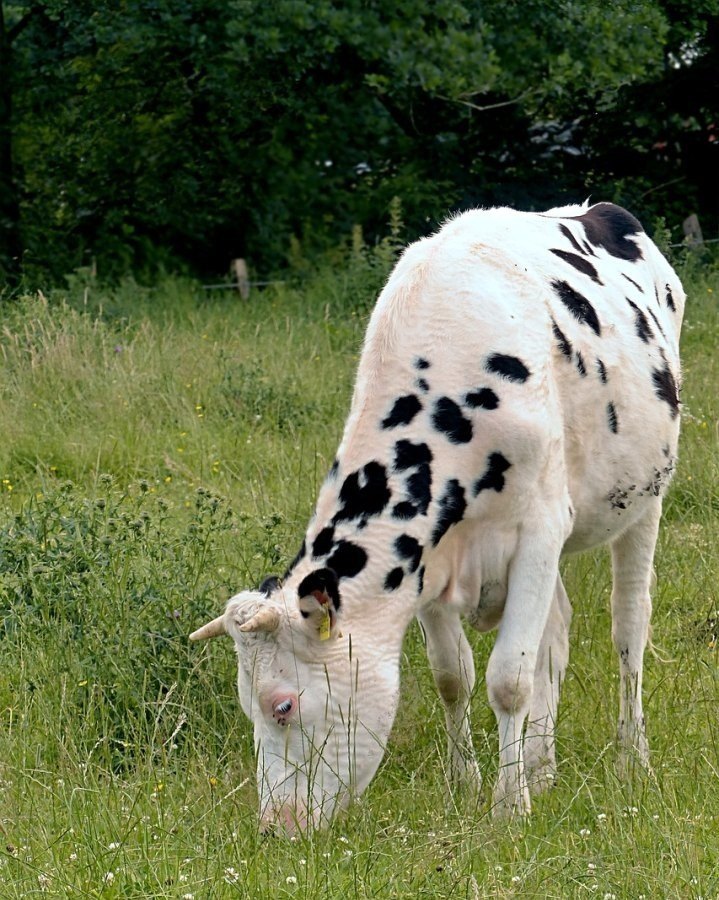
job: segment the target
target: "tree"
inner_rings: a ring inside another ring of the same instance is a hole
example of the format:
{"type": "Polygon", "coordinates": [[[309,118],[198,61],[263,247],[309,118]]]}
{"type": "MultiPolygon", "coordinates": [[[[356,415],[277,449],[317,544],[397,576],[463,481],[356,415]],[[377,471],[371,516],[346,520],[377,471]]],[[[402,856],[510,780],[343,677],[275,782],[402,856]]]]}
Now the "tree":
{"type": "MultiPolygon", "coordinates": [[[[245,255],[266,272],[282,263],[292,233],[311,249],[335,245],[359,222],[370,236],[381,229],[391,197],[401,197],[410,237],[424,232],[456,206],[501,203],[540,207],[595,192],[650,214],[685,197],[705,198],[709,191],[690,166],[707,148],[716,105],[715,83],[719,0],[636,0],[631,4],[536,0],[349,0],[126,0],[46,0],[5,5],[2,48],[13,49],[12,77],[2,81],[5,106],[0,106],[2,210],[7,234],[21,235],[25,266],[52,270],[57,277],[96,254],[104,272],[178,258],[197,270],[219,271],[234,256],[245,255]],[[681,189],[655,187],[681,175],[681,189]]],[[[9,65],[7,51],[0,48],[0,64],[9,65]]]]}

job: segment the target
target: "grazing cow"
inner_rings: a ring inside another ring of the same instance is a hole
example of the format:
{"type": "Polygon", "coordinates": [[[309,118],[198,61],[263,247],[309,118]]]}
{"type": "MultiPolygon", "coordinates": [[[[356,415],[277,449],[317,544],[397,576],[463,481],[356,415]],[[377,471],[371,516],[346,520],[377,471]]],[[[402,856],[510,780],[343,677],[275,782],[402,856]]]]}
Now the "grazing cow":
{"type": "Polygon", "coordinates": [[[451,775],[474,789],[480,784],[467,711],[476,675],[461,617],[481,631],[498,630],[486,673],[487,691],[499,728],[499,773],[492,804],[500,815],[529,812],[529,794],[551,783],[555,770],[554,725],[560,686],[567,666],[570,607],[558,569],[562,554],[610,543],[613,563],[612,636],[620,667],[619,766],[649,761],[641,696],[643,654],[648,637],[652,562],[664,493],[675,465],[679,426],[679,333],[685,298],[679,279],[633,216],[616,205],[601,203],[532,213],[501,209],[470,211],[451,220],[436,234],[407,248],[387,282],[369,322],[344,435],[299,553],[284,578],[231,598],[224,614],[191,635],[196,640],[227,632],[237,644],[240,704],[254,725],[262,822],[290,830],[322,824],[352,795],[366,789],[382,758],[399,701],[399,671],[403,635],[415,615],[422,625],[431,667],[446,711],[451,775]]]}

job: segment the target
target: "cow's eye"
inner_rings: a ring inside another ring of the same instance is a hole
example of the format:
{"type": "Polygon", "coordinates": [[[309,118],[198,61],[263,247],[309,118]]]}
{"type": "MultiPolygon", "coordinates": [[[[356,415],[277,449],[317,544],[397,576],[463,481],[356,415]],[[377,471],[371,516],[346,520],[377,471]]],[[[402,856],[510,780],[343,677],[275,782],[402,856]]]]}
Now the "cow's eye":
{"type": "Polygon", "coordinates": [[[286,717],[291,711],[293,707],[293,702],[291,698],[288,698],[275,705],[274,712],[275,717],[280,718],[286,717]]]}

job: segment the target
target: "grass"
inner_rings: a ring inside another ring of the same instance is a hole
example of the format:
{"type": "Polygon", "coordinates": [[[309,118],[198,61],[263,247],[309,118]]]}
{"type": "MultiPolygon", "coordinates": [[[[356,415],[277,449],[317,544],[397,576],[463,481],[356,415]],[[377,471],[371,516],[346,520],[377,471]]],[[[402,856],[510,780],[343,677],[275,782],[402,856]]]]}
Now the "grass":
{"type": "MultiPolygon", "coordinates": [[[[410,628],[404,651],[401,707],[384,764],[364,797],[327,832],[290,841],[264,840],[257,833],[252,737],[235,697],[233,652],[226,641],[190,647],[186,635],[238,588],[254,585],[293,558],[339,439],[370,299],[379,275],[355,261],[346,269],[256,293],[248,305],[229,295],[204,299],[191,283],[170,280],[151,292],[129,282],[110,292],[78,279],[64,295],[28,298],[3,310],[0,473],[0,890],[3,899],[37,896],[130,898],[337,897],[687,897],[719,897],[718,611],[719,272],[686,266],[689,301],[684,340],[684,420],[680,468],[668,499],[657,559],[653,652],[647,659],[646,707],[654,773],[627,786],[615,777],[616,667],[609,634],[609,570],[605,553],[569,561],[565,581],[574,605],[571,660],[558,723],[559,781],[525,823],[493,823],[486,800],[474,809],[445,789],[443,720],[417,628],[410,628]]],[[[480,678],[473,710],[479,760],[489,782],[495,777],[496,732],[480,678]]],[[[492,641],[471,634],[481,673],[492,641]]]]}

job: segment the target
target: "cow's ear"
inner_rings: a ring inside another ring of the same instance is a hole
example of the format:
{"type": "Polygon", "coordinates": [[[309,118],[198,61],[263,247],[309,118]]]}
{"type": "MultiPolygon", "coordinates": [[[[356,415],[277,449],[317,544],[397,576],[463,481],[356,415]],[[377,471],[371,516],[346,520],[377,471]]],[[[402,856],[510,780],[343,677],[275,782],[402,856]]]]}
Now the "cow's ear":
{"type": "Polygon", "coordinates": [[[264,578],[260,584],[258,590],[267,596],[271,594],[281,586],[281,581],[279,576],[273,575],[269,575],[264,578]]]}
{"type": "Polygon", "coordinates": [[[337,633],[337,624],[340,605],[340,598],[338,578],[335,572],[329,568],[320,568],[310,573],[303,579],[298,588],[298,599],[301,616],[316,633],[320,640],[326,640],[337,633]]]}

